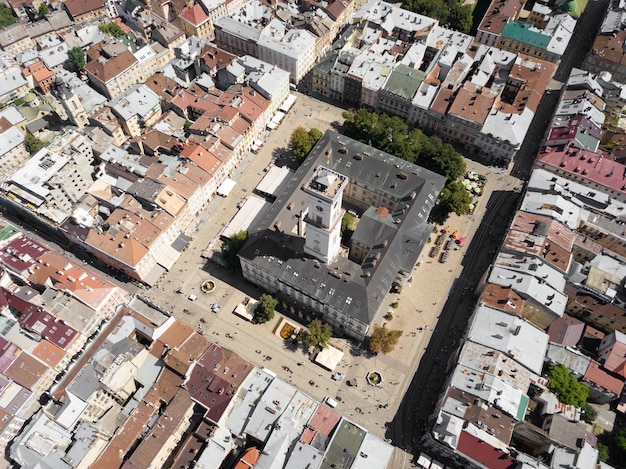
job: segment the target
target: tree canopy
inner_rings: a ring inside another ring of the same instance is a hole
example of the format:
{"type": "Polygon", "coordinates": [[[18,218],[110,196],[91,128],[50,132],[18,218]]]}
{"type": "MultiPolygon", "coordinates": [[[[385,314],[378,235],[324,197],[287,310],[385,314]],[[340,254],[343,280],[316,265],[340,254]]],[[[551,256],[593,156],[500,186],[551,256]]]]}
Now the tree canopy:
{"type": "Polygon", "coordinates": [[[273,319],[275,314],[275,308],[278,302],[275,298],[268,294],[262,294],[256,307],[253,320],[257,323],[265,323],[273,319]]]}
{"type": "Polygon", "coordinates": [[[582,383],[564,366],[559,364],[549,368],[547,375],[549,381],[548,388],[556,394],[560,401],[568,405],[573,405],[577,407],[583,408],[587,401],[589,389],[582,383]]]}
{"type": "Polygon", "coordinates": [[[378,114],[362,109],[355,112],[343,112],[344,121],[343,128],[345,135],[403,159],[445,176],[448,181],[453,181],[466,172],[466,164],[462,156],[449,144],[444,143],[437,137],[430,137],[426,135],[419,129],[410,130],[408,126],[400,117],[383,114],[378,114]]]}
{"type": "Polygon", "coordinates": [[[290,143],[293,154],[297,157],[302,159],[306,158],[313,147],[321,137],[323,134],[319,129],[313,128],[307,131],[303,126],[300,126],[292,132],[290,143]]]}
{"type": "Polygon", "coordinates": [[[80,47],[74,47],[68,50],[68,57],[69,61],[73,64],[78,71],[83,71],[86,61],[86,55],[84,50],[80,47]]]}
{"type": "Polygon", "coordinates": [[[45,3],[41,3],[38,9],[38,12],[39,16],[43,18],[44,17],[48,14],[50,10],[49,6],[45,3]]]}
{"type": "Polygon", "coordinates": [[[3,4],[0,4],[0,30],[10,25],[15,23],[17,20],[10,8],[3,4]]]}
{"type": "Polygon", "coordinates": [[[103,32],[113,37],[117,38],[123,36],[124,32],[119,24],[115,22],[109,22],[107,23],[103,23],[99,24],[99,29],[103,32]]]}
{"type": "Polygon", "coordinates": [[[462,215],[467,213],[472,200],[472,197],[462,183],[458,182],[451,182],[445,186],[440,195],[439,202],[441,209],[448,213],[454,212],[458,215],[462,215]]]}
{"type": "Polygon", "coordinates": [[[369,340],[369,347],[370,351],[377,353],[381,352],[385,354],[392,352],[399,339],[403,335],[403,330],[394,330],[385,328],[380,326],[376,326],[369,340]]]}
{"type": "Polygon", "coordinates": [[[314,347],[318,346],[322,348],[326,348],[332,336],[332,328],[330,325],[319,320],[313,320],[308,326],[308,332],[304,336],[302,340],[304,345],[308,347],[314,347]]]}
{"type": "Polygon", "coordinates": [[[241,249],[245,244],[248,238],[248,234],[247,230],[242,230],[238,232],[233,234],[229,237],[228,244],[228,249],[225,253],[225,260],[228,267],[233,270],[239,271],[240,267],[240,262],[237,255],[241,249]]]}
{"type": "Polygon", "coordinates": [[[406,0],[403,5],[403,8],[428,17],[437,19],[443,25],[460,32],[469,33],[472,25],[472,19],[473,7],[470,5],[464,5],[461,0],[406,0]]]}
{"type": "Polygon", "coordinates": [[[31,155],[35,153],[45,146],[47,143],[41,140],[30,133],[27,133],[25,137],[25,145],[27,149],[31,155]]]}

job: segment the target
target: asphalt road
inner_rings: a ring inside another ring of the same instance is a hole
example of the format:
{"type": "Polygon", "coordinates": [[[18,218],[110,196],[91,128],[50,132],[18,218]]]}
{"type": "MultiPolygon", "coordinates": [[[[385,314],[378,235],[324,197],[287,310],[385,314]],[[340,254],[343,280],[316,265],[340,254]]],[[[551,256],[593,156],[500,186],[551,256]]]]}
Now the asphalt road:
{"type": "MultiPolygon", "coordinates": [[[[578,21],[571,39],[554,76],[555,80],[563,83],[567,81],[572,69],[581,67],[584,57],[591,47],[602,22],[603,17],[610,0],[590,0],[587,7],[578,21]]],[[[524,141],[515,158],[511,174],[521,179],[527,179],[540,147],[543,143],[548,126],[556,109],[561,92],[556,90],[544,94],[524,141]]]]}

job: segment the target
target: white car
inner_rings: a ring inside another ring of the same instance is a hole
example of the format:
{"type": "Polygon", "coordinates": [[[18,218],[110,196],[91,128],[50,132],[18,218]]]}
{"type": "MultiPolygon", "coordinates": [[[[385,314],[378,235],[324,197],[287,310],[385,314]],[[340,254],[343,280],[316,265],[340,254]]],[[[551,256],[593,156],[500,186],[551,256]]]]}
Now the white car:
{"type": "Polygon", "coordinates": [[[345,377],[345,373],[339,372],[335,372],[330,378],[336,381],[342,381],[345,377]]]}

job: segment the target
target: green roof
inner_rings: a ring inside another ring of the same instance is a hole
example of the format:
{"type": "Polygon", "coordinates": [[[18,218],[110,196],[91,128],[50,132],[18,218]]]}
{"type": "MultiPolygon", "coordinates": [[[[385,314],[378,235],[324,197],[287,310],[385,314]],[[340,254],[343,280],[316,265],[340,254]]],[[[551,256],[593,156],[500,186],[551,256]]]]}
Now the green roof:
{"type": "Polygon", "coordinates": [[[529,397],[526,395],[522,395],[520,401],[516,417],[518,421],[523,421],[525,416],[526,411],[529,401],[529,397]]]}
{"type": "Polygon", "coordinates": [[[1,228],[0,229],[0,240],[5,240],[15,235],[15,234],[19,233],[19,230],[12,226],[8,225],[1,228]]]}
{"type": "Polygon", "coordinates": [[[137,52],[138,51],[140,47],[137,43],[137,39],[135,35],[131,32],[128,33],[123,35],[118,38],[117,39],[121,42],[133,53],[137,52]]]}
{"type": "Polygon", "coordinates": [[[402,64],[398,64],[392,72],[383,89],[386,91],[410,100],[414,97],[418,89],[425,77],[425,73],[402,64]]]}
{"type": "Polygon", "coordinates": [[[519,21],[514,22],[510,22],[506,24],[502,32],[501,37],[525,44],[542,49],[546,49],[551,39],[551,37],[536,31],[531,31],[532,24],[519,21]]]}
{"type": "Polygon", "coordinates": [[[329,447],[327,448],[325,457],[319,469],[329,469],[334,467],[341,468],[349,468],[356,457],[359,449],[366,435],[365,431],[350,421],[343,419],[339,425],[331,442],[329,447]]]}
{"type": "Polygon", "coordinates": [[[578,127],[576,135],[576,139],[580,141],[587,149],[594,151],[597,147],[599,139],[595,137],[588,132],[583,130],[585,128],[578,127]]]}

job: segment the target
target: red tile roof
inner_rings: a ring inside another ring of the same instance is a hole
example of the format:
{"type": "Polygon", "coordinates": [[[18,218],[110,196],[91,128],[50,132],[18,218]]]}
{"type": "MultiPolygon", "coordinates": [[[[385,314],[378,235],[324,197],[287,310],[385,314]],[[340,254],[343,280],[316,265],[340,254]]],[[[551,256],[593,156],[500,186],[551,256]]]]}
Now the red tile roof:
{"type": "Polygon", "coordinates": [[[31,390],[35,385],[44,375],[50,368],[24,351],[16,359],[6,372],[7,376],[28,389],[31,390]]]}
{"type": "Polygon", "coordinates": [[[181,156],[190,160],[207,173],[212,176],[216,174],[219,169],[223,164],[221,160],[214,155],[206,148],[196,143],[187,145],[186,144],[180,154],[181,156]]]}
{"type": "Polygon", "coordinates": [[[13,271],[19,273],[26,271],[29,267],[33,265],[36,259],[50,250],[43,245],[38,243],[23,235],[12,240],[0,250],[0,261],[4,266],[13,271]]]}
{"type": "Polygon", "coordinates": [[[477,462],[483,466],[490,469],[512,469],[516,464],[516,460],[508,454],[499,449],[495,448],[484,441],[472,435],[463,429],[460,435],[457,451],[463,454],[472,460],[477,462]]]}
{"type": "Polygon", "coordinates": [[[341,415],[340,415],[328,406],[319,405],[310,419],[306,428],[303,432],[300,439],[302,442],[310,445],[317,433],[329,437],[341,419],[341,415]]]}
{"type": "Polygon", "coordinates": [[[64,351],[50,342],[46,340],[42,340],[35,348],[32,353],[33,356],[48,366],[52,368],[56,366],[65,355],[64,351]]]}
{"type": "Polygon", "coordinates": [[[191,398],[208,409],[207,418],[216,423],[219,421],[239,386],[252,370],[253,366],[231,351],[220,347],[216,344],[211,344],[189,373],[185,388],[191,393],[191,398]]]}
{"type": "Polygon", "coordinates": [[[210,19],[199,4],[197,3],[191,8],[187,8],[180,14],[180,18],[185,21],[196,27],[201,25],[210,19]]]}
{"type": "Polygon", "coordinates": [[[561,318],[557,318],[549,327],[548,332],[550,342],[565,346],[573,347],[578,343],[581,338],[584,331],[585,325],[583,322],[568,315],[564,314],[561,318]]]}
{"type": "Polygon", "coordinates": [[[102,304],[108,300],[112,294],[117,293],[118,289],[115,285],[76,264],[72,263],[70,259],[54,251],[49,251],[41,255],[33,269],[33,274],[29,275],[28,280],[33,284],[42,286],[51,284],[55,289],[69,293],[84,304],[97,311],[101,308],[102,304]]]}
{"type": "Polygon", "coordinates": [[[624,386],[624,380],[615,377],[603,370],[597,362],[591,361],[582,380],[592,383],[601,388],[618,396],[620,395],[624,386]]]}
{"type": "Polygon", "coordinates": [[[11,307],[18,311],[20,315],[18,320],[21,326],[40,335],[43,338],[51,342],[62,349],[66,349],[78,334],[77,331],[60,320],[40,306],[32,304],[18,297],[2,286],[1,292],[5,297],[11,307]]]}
{"type": "Polygon", "coordinates": [[[117,56],[107,59],[92,60],[85,65],[85,69],[104,83],[106,83],[115,78],[121,75],[137,63],[137,60],[130,51],[127,50],[117,56]]]}
{"type": "Polygon", "coordinates": [[[67,0],[64,4],[69,14],[74,18],[81,15],[104,8],[102,0],[67,0]]]}
{"type": "Polygon", "coordinates": [[[602,154],[587,150],[583,150],[570,146],[563,147],[547,147],[543,149],[538,158],[537,163],[540,166],[545,166],[553,168],[561,173],[568,173],[574,175],[579,180],[587,180],[587,184],[593,183],[626,195],[626,166],[611,159],[607,158],[602,154]]]}

